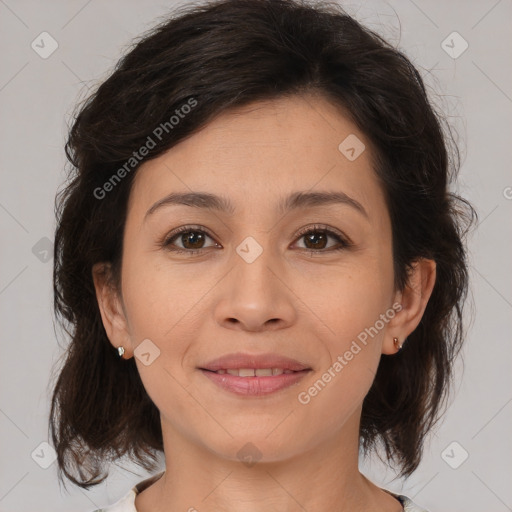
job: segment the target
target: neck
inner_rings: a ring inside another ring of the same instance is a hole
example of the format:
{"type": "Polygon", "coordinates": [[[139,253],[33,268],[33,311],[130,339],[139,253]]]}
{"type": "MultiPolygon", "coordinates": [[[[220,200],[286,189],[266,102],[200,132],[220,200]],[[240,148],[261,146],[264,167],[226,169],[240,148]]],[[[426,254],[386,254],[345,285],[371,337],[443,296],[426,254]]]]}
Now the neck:
{"type": "Polygon", "coordinates": [[[182,436],[162,420],[166,466],[166,471],[158,481],[136,496],[135,505],[138,512],[170,512],[181,511],[200,512],[217,511],[234,512],[242,509],[246,512],[275,511],[318,512],[328,510],[340,512],[364,512],[368,510],[387,512],[401,512],[403,508],[396,499],[375,485],[360,473],[358,467],[358,437],[359,417],[355,414],[338,434],[320,444],[314,444],[307,450],[284,459],[269,461],[262,456],[261,460],[253,464],[223,458],[188,438],[182,436]]]}

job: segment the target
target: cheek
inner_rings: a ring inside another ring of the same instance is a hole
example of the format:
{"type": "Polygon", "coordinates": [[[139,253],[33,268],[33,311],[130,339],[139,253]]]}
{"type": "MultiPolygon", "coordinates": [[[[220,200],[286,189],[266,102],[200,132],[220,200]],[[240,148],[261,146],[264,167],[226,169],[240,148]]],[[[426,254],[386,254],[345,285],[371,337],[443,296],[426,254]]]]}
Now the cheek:
{"type": "Polygon", "coordinates": [[[193,325],[197,318],[196,311],[201,298],[205,293],[205,285],[191,279],[185,279],[178,266],[175,271],[140,254],[133,253],[123,261],[123,298],[129,323],[130,336],[134,349],[140,351],[145,342],[150,354],[151,364],[145,365],[142,358],[134,357],[144,388],[162,415],[190,419],[191,411],[198,414],[194,409],[194,403],[186,389],[187,383],[181,365],[194,341],[198,327],[193,325]],[[152,344],[148,345],[146,340],[150,340],[152,344]]]}
{"type": "Polygon", "coordinates": [[[364,258],[356,263],[335,269],[331,267],[328,271],[328,278],[321,280],[322,286],[311,287],[311,277],[303,278],[303,285],[298,294],[310,309],[317,314],[320,333],[328,339],[334,340],[330,345],[334,348],[342,349],[345,345],[376,323],[379,319],[391,306],[390,302],[393,292],[392,262],[382,258],[364,258]]]}
{"type": "Polygon", "coordinates": [[[303,429],[314,431],[320,429],[327,435],[334,435],[361,404],[372,384],[380,361],[383,337],[387,323],[394,315],[394,310],[389,312],[392,287],[392,274],[385,272],[379,263],[375,262],[350,271],[339,273],[336,280],[312,299],[312,309],[319,319],[315,333],[325,352],[322,365],[310,386],[299,390],[298,402],[303,410],[303,429]]]}
{"type": "Polygon", "coordinates": [[[378,360],[376,355],[364,350],[353,356],[352,360],[342,362],[336,360],[317,375],[317,379],[313,381],[309,387],[299,390],[296,416],[300,418],[302,431],[307,433],[311,432],[317,434],[309,440],[312,448],[319,437],[323,439],[337,436],[345,423],[359,418],[359,414],[355,414],[360,407],[372,384],[378,360]]]}
{"type": "Polygon", "coordinates": [[[194,269],[185,270],[183,266],[163,263],[141,253],[134,252],[124,259],[123,266],[123,294],[133,349],[137,350],[136,355],[142,350],[144,340],[150,340],[156,348],[149,344],[149,352],[154,351],[157,356],[151,364],[147,366],[136,357],[136,363],[145,388],[157,406],[169,407],[173,410],[179,409],[182,404],[190,402],[190,397],[187,393],[181,394],[183,390],[181,384],[186,386],[183,365],[197,341],[201,327],[206,321],[205,310],[205,297],[219,279],[214,276],[200,278],[194,269]]]}
{"type": "Polygon", "coordinates": [[[135,345],[145,338],[155,339],[161,342],[165,339],[175,339],[181,337],[173,335],[183,329],[185,324],[189,325],[191,320],[194,316],[194,311],[208,287],[208,278],[198,278],[197,271],[192,274],[182,266],[162,263],[150,255],[134,252],[123,261],[123,297],[126,307],[133,341],[135,345]]]}

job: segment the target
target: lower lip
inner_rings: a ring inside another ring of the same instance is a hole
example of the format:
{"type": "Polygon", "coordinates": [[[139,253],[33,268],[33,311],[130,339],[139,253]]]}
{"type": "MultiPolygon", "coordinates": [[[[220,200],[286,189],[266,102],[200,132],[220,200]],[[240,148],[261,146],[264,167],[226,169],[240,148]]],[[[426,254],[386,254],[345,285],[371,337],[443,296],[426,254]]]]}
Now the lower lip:
{"type": "Polygon", "coordinates": [[[240,377],[227,374],[220,374],[207,370],[201,369],[202,373],[213,382],[220,387],[235,394],[243,396],[261,396],[276,392],[298,383],[311,370],[307,370],[291,373],[272,376],[260,377],[240,377]]]}

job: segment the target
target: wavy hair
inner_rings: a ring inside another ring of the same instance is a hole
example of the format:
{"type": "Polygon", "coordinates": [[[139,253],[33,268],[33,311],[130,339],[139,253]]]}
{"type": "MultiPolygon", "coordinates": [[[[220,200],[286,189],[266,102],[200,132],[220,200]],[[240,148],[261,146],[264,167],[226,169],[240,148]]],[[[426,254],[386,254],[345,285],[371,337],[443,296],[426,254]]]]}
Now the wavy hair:
{"type": "Polygon", "coordinates": [[[158,452],[164,451],[159,412],[142,385],[134,360],[120,360],[107,337],[100,316],[91,270],[96,262],[110,262],[113,272],[113,285],[119,284],[124,228],[131,185],[140,163],[155,158],[229,109],[264,100],[307,93],[319,94],[348,113],[375,148],[375,170],[383,188],[391,220],[395,283],[398,289],[404,288],[411,265],[421,257],[436,260],[437,279],[422,320],[400,352],[392,357],[382,356],[372,387],[364,400],[360,428],[360,445],[365,455],[375,448],[384,448],[388,460],[401,468],[400,476],[409,476],[420,463],[425,437],[440,418],[449,392],[454,362],[464,340],[462,313],[469,284],[464,238],[476,214],[468,202],[447,190],[459,167],[457,146],[429,99],[421,76],[407,57],[374,32],[362,26],[335,3],[288,0],[220,0],[201,3],[187,3],[133,44],[112,72],[77,109],[65,148],[71,167],[66,185],[57,195],[54,267],[54,313],[70,338],[53,390],[49,426],[58,461],[59,475],[86,489],[108,478],[107,463],[125,455],[149,471],[155,471],[158,452]],[[130,160],[155,129],[193,101],[198,103],[172,129],[162,130],[161,139],[139,163],[130,160]],[[126,171],[104,200],[98,191],[123,165],[126,171]],[[126,170],[127,161],[133,162],[133,169],[126,170]]]}

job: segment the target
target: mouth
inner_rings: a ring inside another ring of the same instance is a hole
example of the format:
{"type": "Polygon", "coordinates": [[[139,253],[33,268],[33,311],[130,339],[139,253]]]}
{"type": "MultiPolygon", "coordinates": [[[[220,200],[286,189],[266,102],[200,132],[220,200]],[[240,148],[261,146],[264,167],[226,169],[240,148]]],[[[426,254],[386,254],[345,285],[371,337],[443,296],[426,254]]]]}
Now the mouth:
{"type": "Polygon", "coordinates": [[[312,371],[311,367],[296,360],[274,354],[252,355],[238,353],[224,356],[198,368],[209,380],[224,390],[240,396],[260,396],[274,393],[296,384],[312,371]]]}
{"type": "Polygon", "coordinates": [[[296,373],[296,371],[280,368],[257,368],[259,369],[246,368],[220,369],[215,371],[202,368],[202,370],[209,371],[216,373],[220,375],[226,374],[245,378],[250,377],[269,377],[277,375],[296,373]]]}

